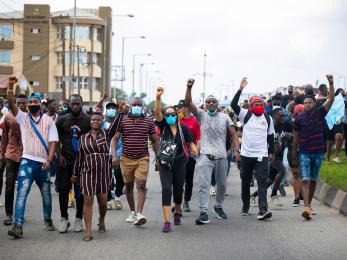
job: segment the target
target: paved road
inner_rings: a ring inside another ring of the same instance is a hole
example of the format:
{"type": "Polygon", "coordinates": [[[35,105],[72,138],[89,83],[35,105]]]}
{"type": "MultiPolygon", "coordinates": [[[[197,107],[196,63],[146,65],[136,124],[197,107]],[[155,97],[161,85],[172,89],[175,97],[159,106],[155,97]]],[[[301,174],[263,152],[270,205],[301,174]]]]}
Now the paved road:
{"type": "MultiPolygon", "coordinates": [[[[288,196],[283,200],[286,206],[281,209],[273,209],[273,218],[266,222],[260,222],[256,220],[257,210],[253,209],[250,216],[242,217],[238,214],[241,208],[240,193],[240,180],[234,167],[231,176],[228,180],[228,190],[230,194],[225,201],[225,209],[232,218],[226,221],[221,221],[211,216],[211,223],[204,226],[195,226],[194,221],[198,214],[197,205],[197,190],[194,191],[192,206],[195,210],[191,213],[186,213],[181,226],[173,228],[173,232],[168,234],[162,233],[161,190],[158,174],[152,171],[150,175],[148,198],[144,212],[148,219],[146,226],[137,228],[125,222],[129,207],[121,211],[108,211],[106,222],[108,231],[104,234],[94,233],[94,241],[87,243],[82,241],[82,235],[71,232],[64,234],[43,231],[41,202],[38,189],[35,185],[28,200],[23,239],[15,240],[7,236],[7,227],[0,225],[0,259],[139,259],[347,259],[347,218],[340,216],[316,202],[312,204],[318,213],[317,218],[309,222],[304,221],[299,215],[300,209],[291,208],[291,203],[293,199],[292,189],[287,188],[288,196]]],[[[53,194],[54,219],[55,223],[58,227],[60,217],[57,193],[53,194]]],[[[0,218],[5,218],[4,209],[1,209],[0,218]]],[[[94,218],[94,227],[96,230],[96,218],[94,218]]],[[[96,207],[94,213],[97,218],[96,207]]]]}

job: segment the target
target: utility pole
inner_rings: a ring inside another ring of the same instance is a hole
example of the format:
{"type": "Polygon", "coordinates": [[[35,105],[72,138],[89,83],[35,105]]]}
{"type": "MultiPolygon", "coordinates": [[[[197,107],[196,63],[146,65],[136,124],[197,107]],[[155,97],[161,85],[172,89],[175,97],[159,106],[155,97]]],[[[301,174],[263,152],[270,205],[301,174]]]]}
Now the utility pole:
{"type": "MultiPolygon", "coordinates": [[[[76,52],[75,54],[76,42],[76,19],[77,11],[76,0],[74,0],[74,12],[72,34],[72,44],[73,42],[72,51],[72,58],[71,62],[72,68],[72,78],[75,78],[75,60],[76,52]]],[[[74,87],[72,85],[72,87],[70,89],[74,87]]],[[[70,94],[71,96],[71,93],[70,94]]]]}
{"type": "Polygon", "coordinates": [[[80,96],[80,87],[79,83],[80,79],[80,48],[78,45],[77,50],[77,80],[76,78],[78,93],[80,96]]]}
{"type": "Polygon", "coordinates": [[[66,63],[65,57],[66,53],[65,46],[65,25],[63,25],[61,30],[62,34],[63,47],[62,52],[62,99],[64,103],[66,99],[66,74],[65,72],[66,66],[65,62],[66,63]]]}
{"type": "Polygon", "coordinates": [[[143,68],[144,64],[142,62],[139,66],[139,95],[140,97],[143,91],[143,68]]]}
{"type": "Polygon", "coordinates": [[[201,101],[205,102],[206,90],[206,74],[207,76],[206,71],[206,61],[207,55],[205,50],[204,57],[203,72],[203,93],[202,98],[203,100],[201,101]]]}

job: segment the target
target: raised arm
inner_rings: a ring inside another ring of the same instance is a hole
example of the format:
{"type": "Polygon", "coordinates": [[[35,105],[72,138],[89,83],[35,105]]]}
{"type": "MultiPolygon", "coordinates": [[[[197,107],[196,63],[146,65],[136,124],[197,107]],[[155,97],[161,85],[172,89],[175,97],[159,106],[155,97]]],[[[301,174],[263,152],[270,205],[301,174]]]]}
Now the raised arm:
{"type": "Polygon", "coordinates": [[[243,90],[246,86],[248,84],[247,79],[248,78],[243,78],[240,84],[240,88],[239,89],[235,95],[231,103],[231,106],[234,111],[237,115],[239,115],[241,110],[240,106],[238,104],[241,94],[243,90]]]}
{"type": "Polygon", "coordinates": [[[335,97],[334,83],[333,76],[331,75],[326,75],[327,78],[329,83],[329,96],[327,100],[327,102],[325,102],[324,107],[324,108],[327,113],[330,109],[334,101],[335,97]]]}
{"type": "Polygon", "coordinates": [[[163,116],[161,112],[161,96],[164,92],[164,89],[162,87],[158,87],[157,90],[156,95],[155,112],[155,119],[157,122],[161,122],[163,120],[163,116]]]}
{"type": "Polygon", "coordinates": [[[119,106],[119,110],[117,114],[117,116],[113,121],[110,126],[108,130],[109,137],[112,138],[117,132],[120,125],[122,121],[123,115],[124,117],[125,106],[125,102],[122,102],[119,106]]]}
{"type": "Polygon", "coordinates": [[[105,93],[100,101],[96,104],[95,109],[95,110],[99,109],[101,112],[103,109],[103,105],[104,101],[108,98],[108,95],[109,94],[105,93]]]}
{"type": "Polygon", "coordinates": [[[11,111],[14,117],[16,117],[18,113],[19,110],[17,106],[16,106],[14,94],[14,85],[18,82],[17,78],[13,77],[10,77],[8,80],[8,87],[7,94],[8,104],[11,111]]]}
{"type": "Polygon", "coordinates": [[[188,79],[187,83],[187,87],[185,96],[185,100],[186,104],[192,113],[196,115],[197,113],[197,107],[193,104],[192,99],[191,90],[194,84],[195,80],[193,79],[188,79]]]}

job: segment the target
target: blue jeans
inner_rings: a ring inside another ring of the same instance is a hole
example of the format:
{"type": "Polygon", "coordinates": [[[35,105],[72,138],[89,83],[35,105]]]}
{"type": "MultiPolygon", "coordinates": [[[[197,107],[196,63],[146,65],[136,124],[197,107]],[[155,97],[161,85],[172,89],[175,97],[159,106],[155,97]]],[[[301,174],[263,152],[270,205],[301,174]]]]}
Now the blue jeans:
{"type": "Polygon", "coordinates": [[[50,171],[42,169],[43,163],[38,162],[26,159],[22,159],[18,173],[18,180],[17,195],[15,207],[15,212],[14,216],[15,220],[15,224],[18,228],[23,226],[25,209],[26,204],[26,200],[30,192],[32,184],[35,181],[39,188],[41,193],[42,198],[43,208],[44,220],[50,220],[52,211],[52,201],[50,183],[50,171]]]}
{"type": "Polygon", "coordinates": [[[322,154],[299,153],[298,160],[299,160],[299,164],[301,179],[301,181],[310,180],[316,181],[318,178],[323,159],[323,154],[322,154]]]}

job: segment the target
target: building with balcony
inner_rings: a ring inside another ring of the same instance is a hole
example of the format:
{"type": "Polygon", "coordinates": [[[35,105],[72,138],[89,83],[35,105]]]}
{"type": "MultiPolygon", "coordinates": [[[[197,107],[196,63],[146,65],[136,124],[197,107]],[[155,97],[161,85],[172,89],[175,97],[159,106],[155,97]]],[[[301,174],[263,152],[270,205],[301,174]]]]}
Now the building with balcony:
{"type": "Polygon", "coordinates": [[[99,9],[76,9],[76,24],[74,28],[74,9],[52,12],[49,5],[42,5],[24,4],[24,11],[4,13],[0,14],[0,90],[5,93],[7,78],[11,75],[25,78],[29,86],[36,92],[45,93],[49,98],[61,99],[75,93],[79,93],[87,104],[98,101],[103,94],[110,92],[111,60],[112,28],[112,9],[108,7],[99,7],[99,9]]]}

